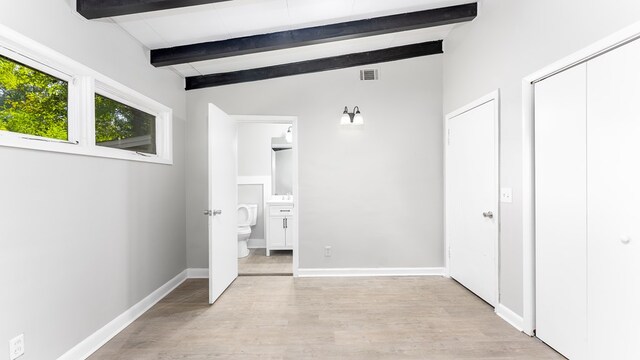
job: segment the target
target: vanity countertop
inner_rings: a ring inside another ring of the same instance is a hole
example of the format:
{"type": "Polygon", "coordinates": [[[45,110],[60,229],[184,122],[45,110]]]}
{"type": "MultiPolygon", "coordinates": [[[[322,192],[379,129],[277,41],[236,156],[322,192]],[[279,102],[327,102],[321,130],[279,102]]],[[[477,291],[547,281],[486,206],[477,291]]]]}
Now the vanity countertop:
{"type": "Polygon", "coordinates": [[[266,202],[268,205],[285,206],[293,206],[293,199],[287,200],[283,199],[280,197],[276,198],[273,198],[269,200],[266,202]]]}

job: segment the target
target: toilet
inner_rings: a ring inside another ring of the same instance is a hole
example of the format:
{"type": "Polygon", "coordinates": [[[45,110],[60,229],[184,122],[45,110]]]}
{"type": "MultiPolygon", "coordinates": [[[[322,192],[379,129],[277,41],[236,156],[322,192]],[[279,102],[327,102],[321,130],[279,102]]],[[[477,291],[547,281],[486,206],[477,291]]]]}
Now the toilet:
{"type": "Polygon", "coordinates": [[[256,225],[257,215],[257,204],[239,204],[237,209],[238,213],[238,227],[237,231],[238,241],[238,256],[240,259],[249,255],[248,240],[251,234],[251,227],[256,225]]]}

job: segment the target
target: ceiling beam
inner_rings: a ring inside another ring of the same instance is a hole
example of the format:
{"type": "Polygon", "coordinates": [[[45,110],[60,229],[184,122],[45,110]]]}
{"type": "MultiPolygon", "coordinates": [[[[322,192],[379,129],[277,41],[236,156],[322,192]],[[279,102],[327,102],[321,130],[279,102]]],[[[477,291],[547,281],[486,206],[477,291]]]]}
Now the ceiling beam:
{"type": "Polygon", "coordinates": [[[442,53],[442,40],[434,41],[402,46],[385,49],[318,59],[239,71],[186,77],[186,90],[191,90],[240,83],[256,81],[274,78],[332,70],[377,63],[386,62],[442,53]]]}
{"type": "Polygon", "coordinates": [[[77,0],[76,7],[77,12],[88,19],[94,19],[132,14],[146,12],[192,6],[220,2],[230,0],[77,0]]]}
{"type": "Polygon", "coordinates": [[[477,3],[466,4],[428,10],[320,26],[244,37],[165,48],[151,50],[151,64],[157,67],[215,59],[297,47],[365,37],[452,24],[473,20],[477,15],[477,3]]]}

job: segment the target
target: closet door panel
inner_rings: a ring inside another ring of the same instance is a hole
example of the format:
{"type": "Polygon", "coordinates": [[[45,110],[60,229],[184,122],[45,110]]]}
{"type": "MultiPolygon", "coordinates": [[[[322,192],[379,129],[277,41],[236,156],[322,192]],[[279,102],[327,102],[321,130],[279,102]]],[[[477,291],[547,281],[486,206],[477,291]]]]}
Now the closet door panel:
{"type": "Polygon", "coordinates": [[[542,81],[535,86],[535,177],[536,191],[535,195],[536,217],[536,333],[539,338],[571,360],[586,359],[587,312],[586,215],[586,65],[582,64],[542,81]]]}
{"type": "Polygon", "coordinates": [[[589,355],[591,359],[640,359],[640,41],[636,41],[588,62],[588,118],[587,123],[588,179],[588,327],[589,355]]]}

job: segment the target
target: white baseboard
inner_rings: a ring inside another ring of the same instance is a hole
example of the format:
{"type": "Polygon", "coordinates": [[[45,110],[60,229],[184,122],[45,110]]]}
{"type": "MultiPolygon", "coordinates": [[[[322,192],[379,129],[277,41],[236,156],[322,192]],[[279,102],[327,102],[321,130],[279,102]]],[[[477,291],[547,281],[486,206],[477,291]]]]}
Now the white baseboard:
{"type": "Polygon", "coordinates": [[[519,331],[523,331],[524,325],[524,319],[520,316],[508,308],[501,304],[498,304],[495,308],[496,314],[519,331]]]}
{"type": "Polygon", "coordinates": [[[209,269],[207,268],[190,268],[186,270],[187,274],[187,278],[208,278],[209,276],[209,269]]]}
{"type": "Polygon", "coordinates": [[[110,340],[144,313],[187,279],[188,270],[185,270],[166,283],[120,315],[58,358],[58,360],[71,360],[86,359],[93,353],[110,340]]]}
{"type": "Polygon", "coordinates": [[[188,278],[208,278],[208,268],[189,268],[179,274],[123,313],[58,358],[58,360],[72,360],[85,359],[114,337],[134,321],[181,284],[188,278]]]}
{"type": "MultiPolygon", "coordinates": [[[[97,331],[59,357],[58,360],[72,360],[85,359],[114,337],[177,287],[189,278],[208,278],[208,268],[189,268],[179,274],[97,331]]],[[[303,277],[337,277],[360,276],[440,276],[444,275],[444,268],[336,268],[334,269],[299,269],[298,276],[303,277]]],[[[508,309],[504,309],[518,318],[521,325],[523,320],[508,309]]],[[[517,326],[500,314],[496,308],[498,314],[513,325],[517,326]]]]}
{"type": "Polygon", "coordinates": [[[305,268],[307,269],[300,268],[298,271],[298,277],[363,277],[367,276],[371,277],[380,276],[443,276],[445,272],[445,268],[320,268],[305,268]]]}
{"type": "Polygon", "coordinates": [[[252,249],[261,248],[266,248],[266,240],[264,239],[249,239],[248,242],[248,248],[252,249]]]}

